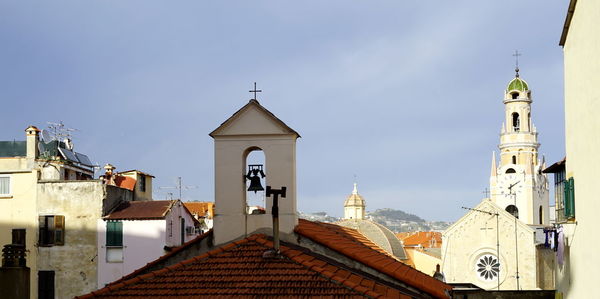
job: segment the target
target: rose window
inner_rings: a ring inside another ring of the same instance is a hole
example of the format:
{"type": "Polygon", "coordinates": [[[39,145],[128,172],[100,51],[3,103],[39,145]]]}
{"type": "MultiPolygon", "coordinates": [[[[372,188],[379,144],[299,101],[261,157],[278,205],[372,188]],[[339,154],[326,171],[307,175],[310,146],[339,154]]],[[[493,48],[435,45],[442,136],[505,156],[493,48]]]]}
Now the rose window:
{"type": "Polygon", "coordinates": [[[500,264],[497,258],[494,255],[488,254],[481,257],[480,258],[476,265],[476,268],[479,278],[485,281],[490,281],[496,278],[499,274],[500,268],[500,264]]]}

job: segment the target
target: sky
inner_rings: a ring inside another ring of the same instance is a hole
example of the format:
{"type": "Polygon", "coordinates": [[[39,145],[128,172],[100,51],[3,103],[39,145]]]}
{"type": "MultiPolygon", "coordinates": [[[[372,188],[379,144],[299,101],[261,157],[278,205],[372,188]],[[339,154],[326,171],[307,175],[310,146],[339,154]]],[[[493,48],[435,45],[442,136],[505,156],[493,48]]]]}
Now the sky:
{"type": "Polygon", "coordinates": [[[324,211],[335,216],[343,215],[343,202],[350,193],[355,179],[370,211],[380,208],[400,209],[428,220],[455,221],[465,213],[461,206],[474,206],[484,197],[483,190],[489,186],[491,155],[497,148],[504,113],[502,101],[507,83],[514,77],[515,49],[522,53],[519,62],[521,77],[529,83],[533,98],[532,119],[539,132],[540,150],[550,164],[564,157],[563,58],[559,40],[568,4],[567,0],[439,1],[38,1],[0,1],[0,140],[24,140],[27,125],[47,128],[47,122],[61,122],[73,129],[74,150],[87,154],[96,164],[113,163],[119,172],[135,168],[154,175],[154,199],[166,199],[177,181],[180,176],[185,186],[183,200],[214,200],[214,149],[209,133],[252,98],[249,91],[257,81],[259,102],[301,135],[297,145],[297,166],[298,208],[304,212],[324,211]]]}

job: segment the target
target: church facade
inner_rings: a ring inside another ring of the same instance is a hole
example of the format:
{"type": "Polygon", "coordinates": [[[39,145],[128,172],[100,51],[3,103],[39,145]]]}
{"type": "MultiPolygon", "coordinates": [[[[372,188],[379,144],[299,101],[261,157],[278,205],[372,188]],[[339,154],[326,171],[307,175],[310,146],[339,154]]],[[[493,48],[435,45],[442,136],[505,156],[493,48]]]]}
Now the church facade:
{"type": "Polygon", "coordinates": [[[552,269],[554,257],[551,250],[546,248],[543,227],[549,225],[548,181],[546,175],[541,172],[545,164],[538,154],[539,144],[537,138],[538,134],[531,117],[531,91],[526,81],[520,78],[517,67],[515,78],[510,81],[505,91],[503,100],[505,120],[501,127],[498,161],[494,152],[492,156],[490,179],[490,196],[484,199],[443,233],[442,252],[442,271],[447,282],[456,283],[472,283],[484,289],[516,290],[553,289],[552,269]]]}

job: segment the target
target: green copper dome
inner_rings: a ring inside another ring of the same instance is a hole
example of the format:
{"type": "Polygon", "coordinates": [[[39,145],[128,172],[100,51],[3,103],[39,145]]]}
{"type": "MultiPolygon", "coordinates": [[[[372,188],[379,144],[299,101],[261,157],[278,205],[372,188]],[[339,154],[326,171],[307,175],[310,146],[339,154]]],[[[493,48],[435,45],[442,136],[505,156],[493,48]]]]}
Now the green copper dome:
{"type": "Polygon", "coordinates": [[[507,91],[516,90],[522,91],[526,91],[528,90],[528,86],[526,82],[518,77],[516,77],[508,84],[507,91]]]}

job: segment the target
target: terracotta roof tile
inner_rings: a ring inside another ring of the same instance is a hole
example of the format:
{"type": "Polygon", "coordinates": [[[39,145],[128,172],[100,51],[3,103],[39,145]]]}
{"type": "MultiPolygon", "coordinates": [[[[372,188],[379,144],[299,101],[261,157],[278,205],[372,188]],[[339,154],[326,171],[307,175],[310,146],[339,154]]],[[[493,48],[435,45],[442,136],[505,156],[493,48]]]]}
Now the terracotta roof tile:
{"type": "Polygon", "coordinates": [[[417,232],[405,232],[396,234],[397,237],[403,242],[404,246],[415,246],[419,245],[426,248],[440,248],[442,243],[442,237],[440,232],[426,231],[421,231],[417,232]]]}
{"type": "MultiPolygon", "coordinates": [[[[398,280],[427,293],[437,298],[449,298],[448,293],[452,290],[450,286],[401,262],[389,254],[367,239],[355,230],[333,224],[316,222],[299,219],[299,223],[295,230],[295,232],[316,242],[326,246],[361,263],[398,280]],[[378,259],[374,258],[373,252],[378,253],[381,258],[378,259]]],[[[339,270],[335,275],[340,275],[339,270]]]]}
{"type": "Polygon", "coordinates": [[[121,188],[123,188],[132,191],[134,190],[136,182],[136,179],[129,177],[117,175],[114,179],[115,185],[121,188]]]}
{"type": "Polygon", "coordinates": [[[161,201],[139,201],[123,202],[114,210],[108,215],[102,218],[106,220],[131,220],[164,219],[167,213],[175,202],[176,201],[165,200],[161,201]]]}
{"type": "MultiPolygon", "coordinates": [[[[347,279],[341,277],[320,267],[312,267],[308,266],[322,263],[317,256],[310,256],[313,262],[308,262],[307,253],[293,256],[301,262],[294,262],[287,254],[294,254],[299,251],[282,245],[282,256],[278,258],[263,258],[264,251],[272,249],[272,242],[263,235],[254,235],[231,246],[222,247],[203,255],[202,259],[195,258],[143,275],[114,284],[78,298],[114,298],[125,296],[132,298],[167,296],[174,298],[205,297],[217,298],[222,297],[296,297],[305,296],[316,297],[347,297],[351,298],[374,297],[401,298],[402,292],[376,282],[357,273],[338,269],[335,273],[346,273],[347,279]]],[[[325,263],[328,268],[337,266],[325,263]]]]}
{"type": "Polygon", "coordinates": [[[190,213],[198,217],[203,217],[208,214],[208,218],[211,219],[213,218],[215,206],[213,202],[183,202],[184,206],[190,211],[190,213]]]}
{"type": "MultiPolygon", "coordinates": [[[[284,253],[294,253],[296,252],[282,245],[282,258],[265,259],[262,254],[271,248],[272,242],[260,234],[255,239],[247,238],[235,246],[224,250],[213,250],[202,259],[195,258],[134,278],[114,284],[78,298],[114,298],[122,296],[129,298],[151,296],[189,297],[194,296],[216,297],[245,296],[266,296],[289,297],[305,296],[348,297],[386,297],[390,294],[401,294],[399,291],[372,281],[360,275],[344,270],[335,273],[344,273],[348,280],[318,267],[309,268],[310,262],[301,257],[308,254],[295,255],[302,262],[295,263],[284,253]]],[[[311,256],[312,261],[316,258],[311,256]]]]}

